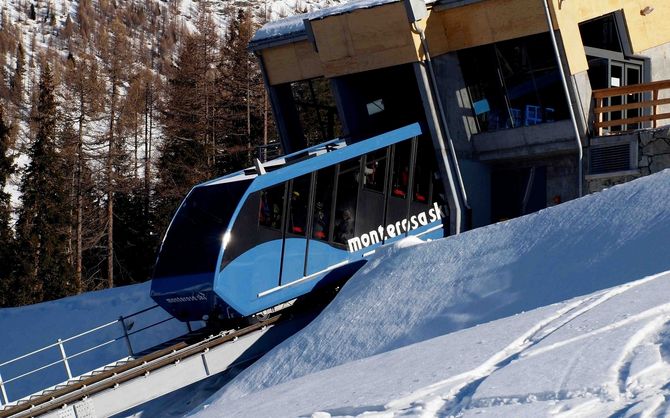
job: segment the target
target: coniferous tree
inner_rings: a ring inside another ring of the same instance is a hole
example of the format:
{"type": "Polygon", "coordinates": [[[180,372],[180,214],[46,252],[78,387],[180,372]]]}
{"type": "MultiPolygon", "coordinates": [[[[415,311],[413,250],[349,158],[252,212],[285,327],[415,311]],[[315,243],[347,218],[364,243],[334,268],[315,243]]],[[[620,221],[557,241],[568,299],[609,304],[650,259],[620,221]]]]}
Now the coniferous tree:
{"type": "MultiPolygon", "coordinates": [[[[90,220],[85,215],[87,205],[86,201],[90,199],[92,185],[86,174],[89,169],[86,162],[91,159],[90,152],[87,152],[86,134],[90,121],[96,119],[101,110],[102,104],[100,98],[104,89],[98,74],[96,60],[91,60],[83,54],[78,61],[72,56],[66,61],[65,78],[65,97],[63,109],[67,117],[65,123],[73,125],[75,130],[68,144],[66,156],[72,177],[70,192],[72,204],[72,240],[74,244],[74,278],[75,292],[79,293],[85,289],[84,264],[84,253],[87,249],[86,241],[90,241],[87,237],[98,235],[99,231],[92,227],[90,220]]],[[[89,246],[96,243],[92,242],[89,246]]]]}
{"type": "Polygon", "coordinates": [[[23,99],[23,95],[25,68],[25,54],[22,42],[20,40],[17,47],[16,58],[16,63],[14,75],[12,79],[11,86],[11,90],[12,98],[16,106],[20,107],[22,103],[23,99]]]}
{"type": "Polygon", "coordinates": [[[108,104],[109,112],[109,125],[107,139],[108,149],[105,161],[105,176],[107,200],[107,283],[109,288],[114,287],[114,241],[113,237],[114,225],[114,195],[116,191],[118,167],[124,161],[123,154],[123,145],[117,128],[119,90],[125,80],[127,68],[129,64],[129,47],[125,29],[120,20],[116,19],[112,23],[109,43],[103,51],[103,56],[107,64],[106,72],[110,88],[108,104]]]}
{"type": "Polygon", "coordinates": [[[123,189],[115,194],[115,215],[114,234],[116,247],[115,256],[117,267],[115,274],[115,284],[122,285],[145,281],[150,278],[155,258],[155,253],[158,242],[158,237],[153,231],[153,224],[151,218],[145,212],[142,181],[130,177],[123,189]]]}
{"type": "Polygon", "coordinates": [[[8,154],[10,138],[10,127],[5,123],[3,106],[0,101],[0,307],[4,306],[8,306],[14,302],[12,296],[11,281],[15,259],[15,251],[16,249],[13,232],[10,224],[11,220],[11,206],[10,195],[4,191],[8,178],[14,173],[14,167],[12,159],[8,154]]]}
{"type": "Polygon", "coordinates": [[[230,171],[250,165],[254,147],[259,145],[259,139],[263,138],[265,121],[264,115],[262,78],[256,60],[248,50],[247,46],[253,34],[253,20],[251,14],[243,9],[238,9],[234,19],[230,22],[221,50],[221,60],[219,66],[221,77],[219,85],[222,90],[220,97],[225,100],[226,116],[222,130],[224,147],[221,171],[230,171]]]}
{"type": "Polygon", "coordinates": [[[17,222],[17,238],[22,252],[19,266],[17,291],[20,303],[33,303],[65,296],[72,293],[71,270],[68,260],[67,242],[68,216],[61,206],[68,200],[65,186],[68,182],[63,178],[64,168],[57,144],[58,116],[52,74],[48,64],[44,64],[40,78],[37,108],[33,113],[36,136],[29,150],[30,163],[23,176],[20,188],[22,203],[17,222]]]}
{"type": "Polygon", "coordinates": [[[177,64],[168,80],[165,93],[165,101],[162,107],[163,141],[159,146],[160,155],[157,165],[158,182],[156,188],[157,218],[161,221],[158,226],[160,233],[164,230],[178,204],[192,186],[210,177],[212,173],[206,157],[207,147],[203,139],[203,102],[196,92],[206,72],[202,63],[197,56],[197,40],[193,35],[187,35],[181,48],[177,64]]]}

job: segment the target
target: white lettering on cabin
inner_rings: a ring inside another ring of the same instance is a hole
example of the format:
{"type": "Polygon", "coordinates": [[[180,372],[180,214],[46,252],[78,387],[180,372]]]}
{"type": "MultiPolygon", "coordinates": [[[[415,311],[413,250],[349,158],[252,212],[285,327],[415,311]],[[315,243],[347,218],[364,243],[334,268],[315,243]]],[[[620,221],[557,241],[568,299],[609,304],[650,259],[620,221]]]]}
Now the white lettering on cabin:
{"type": "Polygon", "coordinates": [[[347,244],[349,252],[356,252],[387,239],[393,238],[407,232],[429,224],[443,218],[444,213],[441,207],[435,201],[432,208],[428,210],[412,216],[409,219],[405,219],[386,226],[381,225],[376,229],[358,236],[347,240],[347,244]]]}

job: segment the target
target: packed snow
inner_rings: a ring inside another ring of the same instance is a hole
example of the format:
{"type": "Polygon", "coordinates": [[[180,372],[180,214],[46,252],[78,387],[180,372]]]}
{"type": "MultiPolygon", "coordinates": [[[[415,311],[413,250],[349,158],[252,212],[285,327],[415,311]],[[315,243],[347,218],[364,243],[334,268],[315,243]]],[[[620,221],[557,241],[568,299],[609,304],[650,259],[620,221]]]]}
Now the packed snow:
{"type": "MultiPolygon", "coordinates": [[[[381,250],[345,285],[334,301],[307,327],[274,349],[190,413],[198,417],[330,417],[461,416],[658,417],[670,414],[670,169],[657,174],[523,217],[428,243],[411,237],[381,250]]],[[[3,331],[0,361],[150,305],[148,284],[93,293],[28,307],[0,310],[0,326],[3,331]]],[[[128,412],[134,416],[179,416],[209,394],[223,379],[203,382],[128,412]]],[[[183,325],[170,320],[167,331],[155,333],[138,345],[183,331],[183,325]]],[[[90,358],[91,368],[127,354],[122,344],[106,358],[90,358]]]]}
{"type": "Polygon", "coordinates": [[[664,416],[670,405],[670,298],[670,230],[670,170],[526,216],[429,243],[407,241],[380,252],[346,284],[336,299],[314,322],[259,360],[206,402],[196,416],[394,416],[404,415],[437,416],[488,414],[495,416],[538,416],[547,415],[600,416],[614,414],[632,416],[643,411],[651,416],[664,416]]]}

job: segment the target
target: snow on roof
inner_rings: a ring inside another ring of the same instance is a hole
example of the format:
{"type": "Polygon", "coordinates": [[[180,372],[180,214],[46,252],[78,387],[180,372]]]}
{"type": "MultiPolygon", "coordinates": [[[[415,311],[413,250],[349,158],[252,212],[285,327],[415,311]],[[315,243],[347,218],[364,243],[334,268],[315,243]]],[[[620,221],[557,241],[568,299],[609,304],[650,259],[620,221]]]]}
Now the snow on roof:
{"type": "Polygon", "coordinates": [[[305,36],[305,31],[304,20],[312,20],[321,19],[330,16],[347,13],[360,9],[370,8],[389,3],[395,2],[399,0],[354,0],[347,3],[323,9],[308,13],[297,15],[271,22],[266,24],[257,31],[250,42],[250,48],[257,49],[263,44],[305,36]]]}
{"type": "MultiPolygon", "coordinates": [[[[244,396],[313,373],[472,327],[578,297],[586,306],[600,297],[581,297],[614,286],[630,286],[629,282],[670,269],[670,169],[656,174],[519,218],[427,243],[419,243],[410,239],[380,251],[345,285],[335,300],[306,328],[275,348],[211,398],[205,416],[229,416],[226,408],[244,396]]],[[[338,415],[353,415],[344,411],[338,415]]]]}

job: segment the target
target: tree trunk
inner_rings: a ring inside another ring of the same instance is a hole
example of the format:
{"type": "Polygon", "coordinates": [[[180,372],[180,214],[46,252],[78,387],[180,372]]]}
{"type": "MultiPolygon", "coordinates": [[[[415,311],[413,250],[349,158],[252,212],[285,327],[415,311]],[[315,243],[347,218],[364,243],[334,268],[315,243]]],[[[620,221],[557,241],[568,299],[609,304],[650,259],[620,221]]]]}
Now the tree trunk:
{"type": "Polygon", "coordinates": [[[112,80],[112,86],[110,112],[110,123],[109,140],[107,164],[106,168],[108,185],[107,197],[108,201],[107,210],[107,280],[108,289],[114,287],[114,277],[113,260],[114,256],[113,239],[114,192],[113,175],[113,162],[115,149],[114,124],[115,119],[116,91],[116,80],[112,80]]]}
{"type": "Polygon", "coordinates": [[[80,111],[78,125],[77,162],[76,199],[76,244],[75,267],[75,292],[79,294],[83,292],[82,267],[83,253],[82,237],[83,233],[82,223],[83,219],[83,192],[82,188],[83,178],[83,133],[84,111],[84,95],[83,88],[80,92],[80,111]]]}

